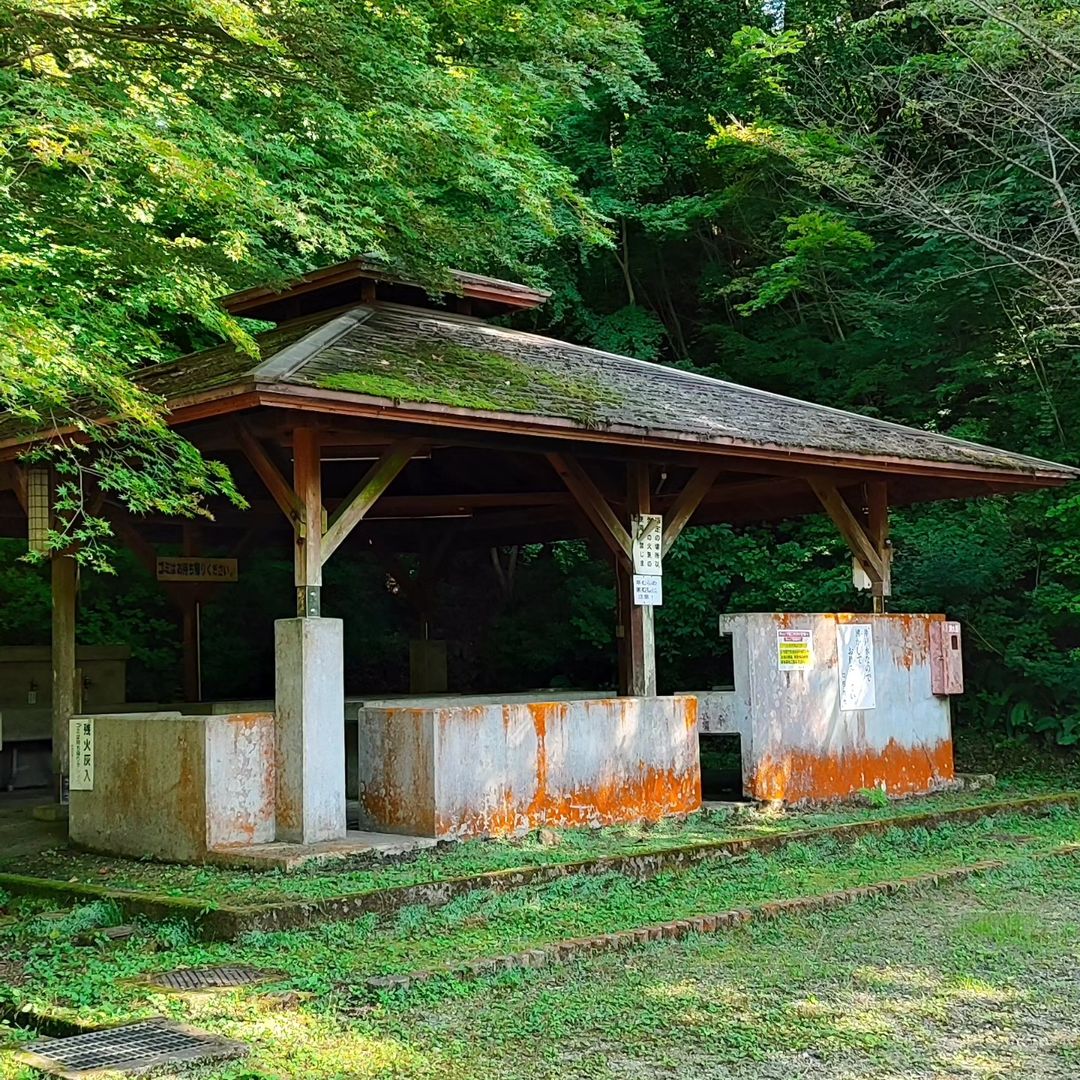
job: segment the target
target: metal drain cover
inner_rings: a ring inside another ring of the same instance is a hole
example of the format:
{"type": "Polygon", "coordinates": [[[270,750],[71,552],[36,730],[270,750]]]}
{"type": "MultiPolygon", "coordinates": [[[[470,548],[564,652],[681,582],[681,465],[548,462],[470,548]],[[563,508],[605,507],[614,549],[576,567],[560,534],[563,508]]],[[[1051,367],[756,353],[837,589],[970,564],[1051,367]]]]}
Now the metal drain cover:
{"type": "Polygon", "coordinates": [[[130,1075],[138,1075],[167,1065],[184,1064],[245,1056],[249,1050],[244,1044],[159,1017],[127,1025],[61,1038],[43,1040],[26,1045],[16,1056],[35,1069],[66,1080],[81,1080],[109,1071],[130,1075]]]}
{"type": "Polygon", "coordinates": [[[192,991],[235,988],[257,984],[280,977],[279,973],[259,969],[246,965],[225,965],[208,967],[180,969],[151,976],[146,980],[149,984],[162,989],[176,991],[192,991]]]}

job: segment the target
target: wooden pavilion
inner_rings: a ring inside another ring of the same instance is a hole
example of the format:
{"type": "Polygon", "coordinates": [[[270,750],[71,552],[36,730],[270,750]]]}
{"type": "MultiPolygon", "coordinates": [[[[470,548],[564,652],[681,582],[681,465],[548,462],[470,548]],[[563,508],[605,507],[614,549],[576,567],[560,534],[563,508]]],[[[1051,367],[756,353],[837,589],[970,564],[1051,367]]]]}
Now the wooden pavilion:
{"type": "MultiPolygon", "coordinates": [[[[239,548],[254,535],[274,534],[294,546],[298,625],[319,618],[323,566],[343,544],[370,543],[393,552],[416,552],[434,566],[453,547],[487,547],[590,536],[603,543],[615,564],[619,586],[620,693],[631,698],[656,697],[652,608],[633,603],[632,524],[648,514],[662,514],[661,552],[667,552],[687,524],[762,522],[825,510],[868,579],[879,611],[890,591],[889,506],[1062,486],[1080,474],[1069,467],[604,352],[490,322],[543,304],[545,293],[508,282],[456,271],[447,291],[437,296],[369,261],[356,259],[309,274],[283,291],[250,288],[221,301],[230,314],[274,322],[277,327],[257,336],[258,359],[225,345],[138,372],[137,381],[167,401],[169,421],[205,454],[226,462],[251,509],[215,508],[215,548],[239,548]]],[[[60,768],[69,719],[76,710],[74,684],[75,571],[72,559],[56,557],[53,572],[54,740],[60,768]]],[[[11,420],[0,425],[0,531],[26,536],[27,479],[19,458],[30,442],[54,434],[22,430],[11,420]]],[[[156,558],[155,544],[183,542],[189,555],[198,555],[196,531],[178,521],[128,518],[117,506],[105,505],[121,536],[148,562],[156,558]]],[[[318,679],[340,679],[340,663],[324,671],[309,658],[289,666],[288,680],[299,686],[296,723],[306,755],[321,756],[319,740],[339,738],[337,727],[308,723],[318,679]]],[[[283,830],[299,840],[324,838],[340,826],[333,825],[283,830]]],[[[314,783],[303,767],[291,795],[303,809],[314,783]]],[[[187,612],[194,586],[170,585],[187,612]]],[[[332,636],[309,647],[337,650],[332,636]]],[[[188,696],[198,692],[188,663],[188,696]]]]}

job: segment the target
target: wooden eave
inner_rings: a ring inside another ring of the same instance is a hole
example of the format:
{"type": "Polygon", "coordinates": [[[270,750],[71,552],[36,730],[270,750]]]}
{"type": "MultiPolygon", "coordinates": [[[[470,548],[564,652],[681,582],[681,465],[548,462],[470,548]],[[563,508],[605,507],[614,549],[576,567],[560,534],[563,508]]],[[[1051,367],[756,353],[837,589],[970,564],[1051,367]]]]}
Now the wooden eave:
{"type": "Polygon", "coordinates": [[[953,479],[982,480],[987,483],[1034,488],[1063,485],[1074,479],[1068,472],[995,470],[980,465],[941,462],[874,455],[851,455],[812,449],[794,449],[777,445],[741,443],[733,439],[705,438],[685,433],[610,424],[602,429],[586,429],[567,419],[518,413],[496,412],[484,413],[437,404],[403,403],[349,392],[276,384],[255,384],[254,391],[260,405],[335,415],[540,438],[547,438],[679,453],[715,454],[767,462],[785,462],[814,468],[847,469],[953,479]]]}
{"type": "MultiPolygon", "coordinates": [[[[241,316],[268,303],[353,281],[367,280],[402,286],[423,287],[415,281],[360,258],[310,272],[279,290],[268,286],[259,286],[225,296],[218,301],[230,314],[241,316]]],[[[446,289],[443,293],[492,303],[510,310],[528,310],[542,305],[549,297],[549,293],[516,283],[453,269],[450,274],[456,288],[446,289]]]]}

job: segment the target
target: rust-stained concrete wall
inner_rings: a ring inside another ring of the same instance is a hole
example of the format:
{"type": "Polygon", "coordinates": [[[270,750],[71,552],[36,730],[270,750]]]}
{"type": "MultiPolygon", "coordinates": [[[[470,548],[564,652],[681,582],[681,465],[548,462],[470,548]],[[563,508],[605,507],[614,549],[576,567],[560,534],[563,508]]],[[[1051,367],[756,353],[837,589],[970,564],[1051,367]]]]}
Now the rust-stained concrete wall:
{"type": "Polygon", "coordinates": [[[94,790],[70,792],[69,832],[73,843],[96,851],[181,862],[200,862],[210,848],[274,840],[275,737],[272,713],[202,716],[185,716],[172,712],[94,715],[94,790]]]}
{"type": "Polygon", "coordinates": [[[359,786],[362,827],[443,838],[516,834],[544,825],[566,826],[616,823],[690,812],[700,808],[700,781],[694,697],[677,697],[518,701],[481,699],[373,705],[358,708],[359,786]]]}
{"type": "Polygon", "coordinates": [[[700,731],[741,734],[744,790],[749,798],[795,802],[843,797],[865,788],[882,787],[893,795],[932,791],[954,778],[949,699],[931,692],[930,624],[945,619],[943,615],[909,615],[753,613],[720,617],[720,632],[732,634],[735,690],[698,693],[700,731]],[[872,709],[841,711],[837,625],[845,623],[870,623],[873,628],[876,704],[872,709]],[[813,644],[813,666],[806,670],[779,670],[776,631],[786,629],[810,630],[813,644]]]}

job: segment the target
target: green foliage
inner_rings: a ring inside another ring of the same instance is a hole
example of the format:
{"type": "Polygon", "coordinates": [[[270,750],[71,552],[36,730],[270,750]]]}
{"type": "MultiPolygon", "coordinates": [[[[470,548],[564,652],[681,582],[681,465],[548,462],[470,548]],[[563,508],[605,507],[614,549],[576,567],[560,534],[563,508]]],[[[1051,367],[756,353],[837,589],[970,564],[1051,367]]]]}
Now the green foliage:
{"type": "Polygon", "coordinates": [[[225,471],[165,429],[160,405],[129,382],[131,369],[225,338],[250,351],[250,334],[216,305],[214,297],[246,284],[276,282],[318,264],[368,251],[436,283],[449,264],[499,268],[515,276],[538,277],[538,257],[555,242],[572,240],[586,247],[603,240],[602,221],[543,143],[558,113],[597,90],[626,104],[640,96],[636,79],[647,69],[636,26],[612,0],[585,8],[569,1],[360,5],[333,0],[162,4],[131,0],[56,5],[47,0],[1,0],[0,16],[0,403],[28,430],[57,425],[73,435],[54,455],[65,479],[57,546],[78,542],[84,559],[103,564],[104,523],[82,505],[88,479],[138,513],[203,514],[217,495],[239,502],[225,471]],[[101,417],[122,418],[117,426],[100,427],[101,417]]]}
{"type": "MultiPolygon", "coordinates": [[[[653,93],[627,110],[602,99],[564,124],[560,152],[579,174],[587,194],[619,221],[615,248],[565,268],[567,309],[558,313],[558,329],[584,338],[631,303],[649,309],[664,326],[658,358],[739,382],[1059,460],[1076,461],[1080,447],[1066,418],[1080,409],[1076,296],[1060,282],[1079,279],[1080,235],[1071,225],[1080,192],[1072,166],[1079,123],[1080,24],[1074,10],[1050,0],[1026,0],[999,17],[993,7],[951,0],[917,0],[875,11],[839,0],[787,3],[783,31],[712,0],[680,0],[639,14],[648,53],[660,74],[653,93]]],[[[959,702],[960,715],[1006,737],[1024,733],[1073,745],[1080,737],[1077,519],[1074,497],[1044,494],[1003,501],[934,505],[895,513],[894,610],[946,610],[964,622],[968,693],[959,702]]],[[[722,610],[858,608],[864,601],[851,592],[846,553],[829,527],[808,521],[772,529],[690,531],[670,553],[657,629],[661,679],[668,689],[714,684],[721,675],[714,616],[722,610]]]]}
{"type": "MultiPolygon", "coordinates": [[[[143,0],[57,6],[45,0],[0,0],[0,401],[25,423],[69,426],[73,436],[57,454],[62,520],[55,541],[102,565],[107,528],[87,497],[93,483],[138,512],[201,514],[235,493],[225,472],[165,430],[159,406],[130,386],[130,369],[225,339],[251,350],[250,330],[214,305],[216,294],[366,250],[436,285],[452,263],[548,284],[555,295],[540,319],[576,341],[1067,462],[1080,456],[1070,417],[1080,411],[1080,237],[1075,157],[1080,129],[1080,19],[1059,0],[1023,0],[1005,12],[966,0],[910,0],[875,10],[843,0],[788,0],[781,31],[769,12],[716,0],[480,2],[351,5],[337,0],[149,4],[143,0]],[[106,430],[93,422],[103,413],[126,418],[106,430]]],[[[895,610],[946,610],[964,623],[968,680],[959,715],[1004,739],[1028,735],[1070,746],[1080,743],[1080,535],[1075,495],[1040,494],[1011,499],[911,507],[895,513],[895,610]]],[[[580,544],[522,549],[512,590],[495,589],[486,557],[464,557],[439,594],[434,628],[451,642],[451,677],[463,690],[614,682],[611,571],[580,544]]],[[[714,629],[719,611],[854,608],[846,551],[827,522],[813,521],[686,532],[671,554],[657,626],[661,679],[667,689],[714,685],[727,677],[714,629]]],[[[271,589],[233,589],[235,603],[206,609],[208,692],[267,695],[270,643],[247,632],[288,608],[287,560],[262,552],[253,567],[271,589]]],[[[372,563],[340,557],[328,569],[327,605],[339,594],[367,617],[348,620],[351,687],[403,689],[411,620],[372,563]]],[[[91,635],[132,641],[140,685],[177,686],[176,621],[141,580],[130,598],[85,584],[91,635]]],[[[595,388],[537,386],[471,356],[448,383],[410,377],[361,376],[365,392],[422,400],[528,410],[543,393],[567,392],[581,418],[595,415],[595,388]]],[[[0,636],[41,641],[47,625],[42,578],[0,569],[0,636]]]]}

